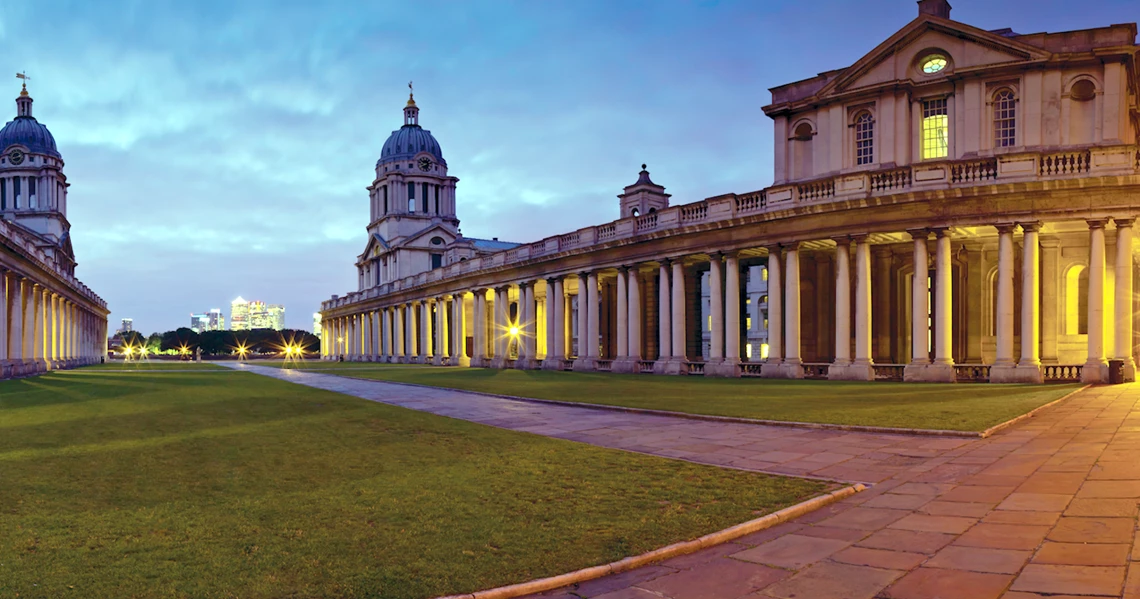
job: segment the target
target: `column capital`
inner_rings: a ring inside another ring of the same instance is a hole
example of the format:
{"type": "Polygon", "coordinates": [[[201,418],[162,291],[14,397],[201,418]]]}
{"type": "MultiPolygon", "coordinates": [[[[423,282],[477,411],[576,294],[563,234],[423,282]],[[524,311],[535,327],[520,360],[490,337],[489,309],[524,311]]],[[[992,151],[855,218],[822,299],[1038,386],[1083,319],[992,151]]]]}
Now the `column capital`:
{"type": "Polygon", "coordinates": [[[848,237],[856,244],[863,244],[867,243],[870,234],[864,233],[859,233],[857,234],[853,234],[848,237]]]}
{"type": "Polygon", "coordinates": [[[562,275],[558,275],[554,276],[549,276],[545,278],[548,285],[552,286],[561,281],[562,279],[562,275]]]}
{"type": "Polygon", "coordinates": [[[724,257],[724,252],[718,250],[714,251],[707,252],[710,258],[710,263],[714,261],[722,261],[724,257]]]}
{"type": "Polygon", "coordinates": [[[667,268],[671,266],[673,259],[667,257],[665,258],[658,259],[659,265],[667,268]]]}
{"type": "Polygon", "coordinates": [[[520,290],[524,290],[528,285],[531,285],[531,282],[527,281],[521,281],[517,283],[517,285],[520,290]]]}
{"type": "Polygon", "coordinates": [[[1003,223],[995,224],[994,226],[997,230],[999,234],[1012,234],[1017,225],[1016,223],[1010,222],[1008,223],[1003,223]]]}
{"type": "Polygon", "coordinates": [[[851,241],[851,236],[845,234],[841,235],[833,236],[829,238],[833,241],[838,245],[848,244],[849,245],[851,241]]]}
{"type": "Polygon", "coordinates": [[[1109,219],[1107,218],[1103,218],[1099,219],[1087,219],[1086,221],[1090,230],[1100,229],[1104,229],[1109,219]]]}
{"type": "Polygon", "coordinates": [[[1113,218],[1115,225],[1118,229],[1123,228],[1128,228],[1132,227],[1135,221],[1134,217],[1128,218],[1113,218]]]}
{"type": "Polygon", "coordinates": [[[1025,222],[1019,223],[1023,231],[1023,233],[1027,233],[1031,232],[1035,233],[1040,231],[1042,224],[1040,221],[1033,221],[1031,222],[1025,222]]]}
{"type": "Polygon", "coordinates": [[[630,269],[631,268],[627,265],[621,265],[617,267],[617,272],[618,270],[619,274],[625,275],[630,269]]]}
{"type": "Polygon", "coordinates": [[[924,227],[919,229],[910,229],[906,230],[907,234],[910,235],[913,240],[925,240],[929,239],[930,231],[924,227]]]}
{"type": "Polygon", "coordinates": [[[929,230],[934,233],[935,237],[939,239],[944,237],[948,238],[951,237],[949,230],[949,227],[933,227],[929,230]]]}

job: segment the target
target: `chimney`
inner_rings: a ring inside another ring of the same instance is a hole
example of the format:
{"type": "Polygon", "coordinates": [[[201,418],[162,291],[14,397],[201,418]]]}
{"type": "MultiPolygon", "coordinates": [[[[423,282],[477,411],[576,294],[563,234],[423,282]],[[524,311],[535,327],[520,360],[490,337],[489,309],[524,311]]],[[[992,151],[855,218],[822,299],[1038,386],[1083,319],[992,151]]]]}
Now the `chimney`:
{"type": "Polygon", "coordinates": [[[919,11],[919,15],[929,15],[945,19],[950,19],[951,6],[947,0],[918,0],[919,11]]]}

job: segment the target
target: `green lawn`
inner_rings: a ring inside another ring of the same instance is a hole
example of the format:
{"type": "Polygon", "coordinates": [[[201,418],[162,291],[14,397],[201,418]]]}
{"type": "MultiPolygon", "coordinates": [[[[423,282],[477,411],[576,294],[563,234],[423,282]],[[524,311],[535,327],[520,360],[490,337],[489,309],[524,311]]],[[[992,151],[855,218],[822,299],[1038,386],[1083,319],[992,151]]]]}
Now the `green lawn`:
{"type": "Polygon", "coordinates": [[[820,423],[965,431],[980,431],[1025,413],[1077,389],[1079,385],[916,384],[881,382],[844,382],[761,379],[736,379],[456,368],[409,365],[346,363],[318,363],[306,365],[309,370],[326,370],[352,377],[411,383],[532,398],[591,403],[722,416],[820,423]]]}
{"type": "Polygon", "coordinates": [[[127,362],[115,360],[109,360],[109,362],[82,367],[85,370],[187,370],[218,370],[226,368],[220,366],[204,362],[161,360],[135,361],[127,362]]]}
{"type": "Polygon", "coordinates": [[[724,528],[832,489],[828,484],[715,468],[499,429],[312,389],[248,373],[122,373],[84,369],[0,383],[0,597],[420,597],[469,592],[596,565],[724,528]]]}

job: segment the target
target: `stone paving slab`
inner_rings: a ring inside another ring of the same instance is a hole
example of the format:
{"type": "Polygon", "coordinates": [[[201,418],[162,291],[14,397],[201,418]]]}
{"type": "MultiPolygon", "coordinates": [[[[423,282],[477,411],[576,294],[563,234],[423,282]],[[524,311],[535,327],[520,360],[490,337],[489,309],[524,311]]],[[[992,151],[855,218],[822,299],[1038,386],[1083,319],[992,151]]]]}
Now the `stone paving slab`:
{"type": "Polygon", "coordinates": [[[874,484],[870,489],[787,523],[700,552],[538,595],[544,598],[826,597],[931,598],[1140,597],[1140,532],[1137,528],[1140,486],[1140,384],[1092,387],[990,438],[973,440],[822,430],[811,431],[759,425],[705,422],[655,415],[626,414],[570,406],[534,404],[450,391],[256,367],[249,370],[297,383],[448,416],[599,445],[726,466],[793,475],[823,477],[874,484]]]}

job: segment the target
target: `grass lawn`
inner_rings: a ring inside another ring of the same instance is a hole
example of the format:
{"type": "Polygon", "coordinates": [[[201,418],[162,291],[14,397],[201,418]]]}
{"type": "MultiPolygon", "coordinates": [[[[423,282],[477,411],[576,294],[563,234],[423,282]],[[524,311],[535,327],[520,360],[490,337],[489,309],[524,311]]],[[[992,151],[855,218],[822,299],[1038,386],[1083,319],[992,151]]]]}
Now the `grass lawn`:
{"type": "Polygon", "coordinates": [[[103,363],[82,367],[83,370],[123,370],[127,371],[136,370],[219,370],[226,368],[220,366],[204,362],[153,360],[141,362],[133,361],[129,363],[121,361],[114,360],[103,363]]]}
{"type": "Polygon", "coordinates": [[[883,382],[847,382],[740,379],[507,370],[354,363],[316,363],[305,366],[310,370],[341,371],[346,376],[418,384],[525,397],[748,418],[856,425],[970,431],[980,431],[1025,413],[1077,389],[1080,385],[915,384],[883,382]]]}
{"type": "Polygon", "coordinates": [[[710,467],[508,431],[321,391],[248,373],[122,373],[84,369],[0,383],[0,597],[420,597],[467,592],[596,565],[724,528],[832,489],[829,484],[710,467]]]}

